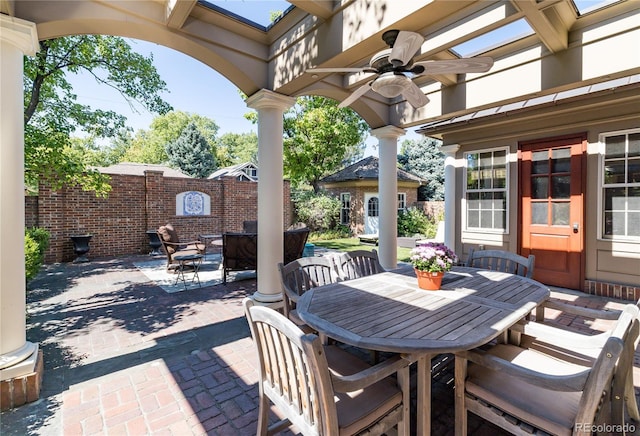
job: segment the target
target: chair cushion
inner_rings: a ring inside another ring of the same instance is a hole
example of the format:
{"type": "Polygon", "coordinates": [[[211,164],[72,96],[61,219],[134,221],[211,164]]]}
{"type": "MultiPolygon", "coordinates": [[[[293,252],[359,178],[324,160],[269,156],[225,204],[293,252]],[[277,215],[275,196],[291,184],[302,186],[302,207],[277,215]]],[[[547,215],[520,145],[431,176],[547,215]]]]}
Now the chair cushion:
{"type": "Polygon", "coordinates": [[[178,243],[179,241],[177,233],[174,228],[171,224],[167,224],[167,225],[159,227],[158,232],[161,236],[163,240],[167,242],[178,243]]]}
{"type": "MultiPolygon", "coordinates": [[[[468,368],[468,377],[466,383],[467,392],[528,423],[552,434],[563,435],[571,435],[581,396],[581,392],[567,392],[555,391],[526,383],[521,380],[470,362],[468,368]]],[[[511,345],[496,345],[490,349],[489,353],[526,368],[539,370],[543,368],[546,373],[558,375],[569,374],[584,370],[583,366],[570,364],[543,354],[511,345]]]]}
{"type": "MultiPolygon", "coordinates": [[[[357,434],[376,422],[402,403],[402,393],[392,378],[387,378],[359,391],[348,393],[336,393],[335,397],[340,434],[357,434]]],[[[370,367],[366,362],[336,346],[325,346],[327,360],[331,371],[340,375],[348,375],[356,373],[370,367]]]]}

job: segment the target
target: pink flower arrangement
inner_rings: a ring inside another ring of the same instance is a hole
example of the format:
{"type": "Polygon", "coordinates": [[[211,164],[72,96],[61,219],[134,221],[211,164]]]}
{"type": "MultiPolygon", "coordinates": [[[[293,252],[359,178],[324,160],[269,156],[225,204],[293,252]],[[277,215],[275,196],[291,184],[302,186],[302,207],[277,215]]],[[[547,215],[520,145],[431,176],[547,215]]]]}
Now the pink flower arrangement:
{"type": "Polygon", "coordinates": [[[418,270],[432,272],[444,272],[450,270],[457,261],[458,259],[456,255],[452,250],[442,243],[431,242],[426,244],[420,245],[411,251],[410,263],[418,270]]]}

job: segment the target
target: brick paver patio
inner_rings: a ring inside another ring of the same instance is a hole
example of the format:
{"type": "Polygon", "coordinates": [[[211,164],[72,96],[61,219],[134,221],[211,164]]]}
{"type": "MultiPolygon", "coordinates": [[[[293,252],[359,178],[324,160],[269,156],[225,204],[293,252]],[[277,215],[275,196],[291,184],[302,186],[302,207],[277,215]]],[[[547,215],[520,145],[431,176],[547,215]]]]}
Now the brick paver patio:
{"type": "MultiPolygon", "coordinates": [[[[171,294],[148,282],[132,263],[143,258],[139,256],[77,264],[59,264],[48,266],[30,285],[28,296],[27,340],[39,343],[44,351],[45,371],[41,400],[4,413],[0,417],[0,435],[255,435],[257,416],[257,361],[240,301],[256,291],[256,280],[247,280],[171,294]]],[[[453,435],[453,359],[448,355],[433,361],[433,412],[432,435],[453,435]]],[[[558,296],[589,307],[620,307],[623,302],[571,293],[558,296]]],[[[473,435],[499,435],[505,432],[470,415],[469,433],[473,435]]],[[[582,320],[562,315],[552,321],[584,331],[606,328],[606,324],[587,324],[582,320]]],[[[548,312],[551,319],[560,314],[548,312]]],[[[640,362],[636,356],[636,373],[640,362]]]]}

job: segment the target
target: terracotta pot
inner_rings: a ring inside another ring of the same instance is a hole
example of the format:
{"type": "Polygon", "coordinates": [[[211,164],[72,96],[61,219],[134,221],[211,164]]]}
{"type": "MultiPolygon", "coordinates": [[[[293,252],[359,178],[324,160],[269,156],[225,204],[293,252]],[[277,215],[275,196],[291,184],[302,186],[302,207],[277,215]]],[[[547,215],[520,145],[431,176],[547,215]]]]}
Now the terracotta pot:
{"type": "Polygon", "coordinates": [[[439,290],[441,285],[442,279],[444,275],[444,272],[434,272],[422,271],[414,268],[418,281],[418,285],[421,289],[430,290],[439,290]]]}

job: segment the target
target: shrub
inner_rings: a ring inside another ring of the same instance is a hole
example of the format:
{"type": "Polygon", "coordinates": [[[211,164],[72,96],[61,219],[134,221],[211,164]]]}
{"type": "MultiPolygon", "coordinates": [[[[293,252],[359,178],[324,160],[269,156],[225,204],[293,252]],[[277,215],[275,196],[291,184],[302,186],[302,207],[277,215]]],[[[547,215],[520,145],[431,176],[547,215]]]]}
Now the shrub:
{"type": "Polygon", "coordinates": [[[397,232],[398,236],[412,236],[417,234],[424,235],[428,235],[431,228],[435,228],[435,225],[422,210],[415,207],[411,207],[398,213],[397,224],[397,232]]]}
{"type": "Polygon", "coordinates": [[[26,279],[27,283],[37,275],[44,260],[44,254],[48,247],[50,235],[45,229],[39,228],[29,228],[25,230],[25,269],[26,279]]]}
{"type": "Polygon", "coordinates": [[[320,193],[306,192],[296,196],[294,206],[297,220],[303,222],[309,227],[311,231],[324,231],[338,228],[341,204],[338,198],[332,196],[326,193],[320,193]]]}

